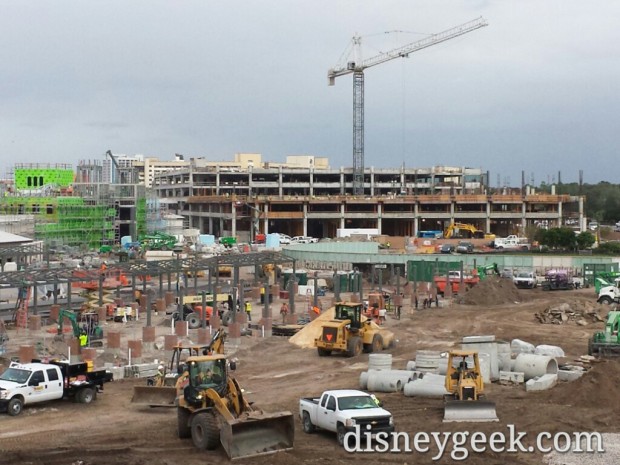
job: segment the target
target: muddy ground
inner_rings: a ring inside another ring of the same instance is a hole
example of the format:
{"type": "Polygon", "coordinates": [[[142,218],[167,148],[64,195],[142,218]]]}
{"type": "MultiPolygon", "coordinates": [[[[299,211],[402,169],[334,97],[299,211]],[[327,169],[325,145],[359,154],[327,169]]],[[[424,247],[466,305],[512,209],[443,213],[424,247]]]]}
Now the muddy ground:
{"type": "MultiPolygon", "coordinates": [[[[176,413],[174,409],[148,409],[131,404],[132,386],[144,379],[109,382],[95,403],[85,405],[62,401],[26,408],[21,416],[15,418],[0,413],[0,464],[148,465],[229,463],[224,451],[201,452],[195,449],[190,440],[179,440],[176,435],[176,413]]],[[[304,434],[298,416],[298,398],[320,394],[324,389],[359,388],[359,374],[367,368],[367,354],[351,359],[334,356],[319,358],[315,350],[298,348],[281,337],[262,339],[245,337],[235,355],[239,360],[236,376],[250,401],[267,411],[290,410],[295,416],[295,442],[293,451],[241,460],[237,463],[260,464],[388,464],[453,463],[449,455],[434,461],[437,450],[432,449],[427,453],[352,454],[338,447],[334,435],[325,433],[304,434]]],[[[402,393],[378,394],[385,407],[394,414],[397,430],[413,435],[417,432],[480,431],[485,432],[504,431],[511,424],[531,438],[540,431],[556,432],[589,431],[618,433],[620,362],[598,362],[582,379],[571,383],[563,383],[546,392],[526,392],[524,386],[489,385],[487,396],[497,404],[499,423],[443,424],[443,400],[405,397],[402,393]]],[[[558,345],[563,348],[569,361],[587,353],[587,340],[594,330],[603,328],[603,323],[592,323],[582,326],[572,322],[561,325],[540,324],[534,314],[558,303],[594,302],[593,289],[551,292],[509,289],[511,300],[506,302],[506,289],[490,287],[483,297],[488,300],[489,292],[498,292],[497,305],[459,305],[406,312],[400,321],[389,317],[386,324],[396,335],[398,342],[392,352],[394,368],[404,368],[408,360],[414,359],[416,349],[445,349],[455,346],[462,336],[494,334],[499,339],[510,340],[517,338],[533,343],[558,345]]],[[[465,464],[544,464],[542,453],[471,453],[465,464]]]]}

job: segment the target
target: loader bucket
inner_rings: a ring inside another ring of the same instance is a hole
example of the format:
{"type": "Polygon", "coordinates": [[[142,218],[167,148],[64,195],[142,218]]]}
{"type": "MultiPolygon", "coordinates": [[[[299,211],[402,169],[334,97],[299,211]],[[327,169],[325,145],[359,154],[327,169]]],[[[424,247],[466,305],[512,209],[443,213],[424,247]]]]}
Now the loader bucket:
{"type": "Polygon", "coordinates": [[[279,452],[292,449],[294,436],[294,416],[289,412],[265,413],[252,413],[251,414],[223,423],[220,435],[220,441],[230,460],[279,452]]]}
{"type": "Polygon", "coordinates": [[[484,401],[465,401],[452,400],[445,403],[444,415],[443,422],[490,422],[499,421],[496,412],[496,406],[494,402],[484,401]]]}
{"type": "Polygon", "coordinates": [[[133,396],[131,402],[135,404],[147,405],[153,407],[174,407],[177,393],[176,388],[168,386],[163,387],[145,386],[134,386],[133,396]]]}

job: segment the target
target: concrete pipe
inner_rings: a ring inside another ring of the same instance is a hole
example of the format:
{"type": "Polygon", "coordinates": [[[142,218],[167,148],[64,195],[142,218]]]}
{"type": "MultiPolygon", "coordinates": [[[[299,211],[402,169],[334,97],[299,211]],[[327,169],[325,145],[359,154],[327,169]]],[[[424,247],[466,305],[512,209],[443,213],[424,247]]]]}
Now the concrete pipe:
{"type": "Polygon", "coordinates": [[[502,371],[510,371],[511,351],[510,344],[506,342],[497,342],[498,362],[498,369],[502,371]]]}
{"type": "Polygon", "coordinates": [[[448,394],[445,388],[443,381],[439,383],[435,381],[427,381],[424,378],[413,381],[411,381],[403,387],[404,395],[409,397],[413,396],[426,397],[442,397],[448,394]]]}
{"type": "Polygon", "coordinates": [[[523,372],[524,374],[525,381],[547,374],[557,374],[558,370],[558,365],[556,360],[552,357],[542,355],[528,354],[521,353],[517,357],[514,364],[513,371],[518,372],[523,372]]]}
{"type": "Polygon", "coordinates": [[[414,371],[416,368],[416,362],[414,361],[408,361],[406,367],[406,369],[410,371],[414,371]]]}
{"type": "Polygon", "coordinates": [[[380,377],[383,379],[389,379],[393,378],[400,379],[403,385],[410,380],[417,377],[417,373],[407,370],[367,370],[369,371],[360,373],[360,387],[362,390],[371,389],[369,386],[369,379],[372,377],[380,377]]]}
{"type": "Polygon", "coordinates": [[[385,354],[373,353],[369,354],[368,361],[368,370],[390,370],[392,367],[392,354],[385,354]]]}
{"type": "Polygon", "coordinates": [[[360,385],[360,389],[365,390],[367,389],[368,377],[370,372],[376,370],[368,370],[370,371],[362,372],[360,373],[360,377],[359,381],[360,385]]]}
{"type": "Polygon", "coordinates": [[[369,375],[368,380],[368,390],[372,391],[381,392],[395,392],[402,391],[404,383],[399,377],[391,376],[382,376],[382,372],[376,372],[369,375]]]}

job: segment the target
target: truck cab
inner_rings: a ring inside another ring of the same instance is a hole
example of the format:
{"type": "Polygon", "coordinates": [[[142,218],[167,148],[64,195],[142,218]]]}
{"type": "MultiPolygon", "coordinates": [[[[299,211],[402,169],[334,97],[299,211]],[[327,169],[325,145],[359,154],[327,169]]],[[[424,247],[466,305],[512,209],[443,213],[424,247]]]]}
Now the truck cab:
{"type": "Polygon", "coordinates": [[[613,303],[620,303],[620,278],[616,278],[613,285],[609,286],[602,287],[599,292],[597,302],[601,304],[610,305],[613,303]]]}
{"type": "Polygon", "coordinates": [[[63,377],[60,367],[52,365],[39,363],[20,364],[13,362],[5,372],[0,375],[0,405],[10,416],[16,416],[21,412],[24,405],[51,400],[60,399],[64,396],[63,377]]]}
{"type": "Polygon", "coordinates": [[[336,433],[339,445],[344,445],[346,433],[355,431],[359,428],[360,435],[369,432],[373,435],[380,433],[390,433],[394,431],[394,424],[392,414],[380,406],[374,397],[363,391],[346,389],[325,391],[319,398],[300,398],[300,416],[305,434],[313,433],[317,428],[336,433]]]}

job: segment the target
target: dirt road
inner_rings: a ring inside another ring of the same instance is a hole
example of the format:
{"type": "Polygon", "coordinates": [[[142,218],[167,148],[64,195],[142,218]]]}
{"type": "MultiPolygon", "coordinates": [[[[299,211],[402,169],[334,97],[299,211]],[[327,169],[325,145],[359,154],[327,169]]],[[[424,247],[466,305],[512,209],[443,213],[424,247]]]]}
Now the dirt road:
{"type": "MultiPolygon", "coordinates": [[[[229,463],[223,451],[200,452],[193,447],[190,440],[179,440],[176,435],[176,413],[174,409],[150,409],[131,405],[132,385],[144,380],[122,380],[107,384],[104,393],[92,404],[86,406],[65,401],[47,404],[42,408],[27,408],[19,418],[0,414],[0,464],[151,465],[229,463]]],[[[367,354],[351,359],[333,356],[319,358],[314,350],[297,348],[284,338],[252,339],[247,337],[236,354],[239,360],[236,375],[248,398],[267,411],[290,410],[296,417],[295,448],[289,452],[237,461],[255,464],[356,464],[363,463],[374,464],[453,463],[448,454],[438,461],[432,458],[438,451],[432,449],[427,453],[351,454],[338,447],[332,434],[305,435],[298,420],[297,405],[299,397],[319,394],[326,388],[359,388],[359,373],[367,369],[367,354]]],[[[418,432],[480,431],[484,432],[507,431],[507,425],[515,425],[516,429],[527,433],[529,439],[539,432],[580,431],[618,432],[618,387],[620,383],[620,362],[600,362],[579,381],[560,384],[551,390],[537,393],[525,392],[524,387],[488,385],[488,398],[496,402],[500,423],[464,424],[442,424],[443,406],[441,399],[405,398],[402,393],[379,394],[384,406],[394,414],[397,430],[413,435],[418,432]]],[[[398,343],[392,351],[394,368],[404,368],[408,360],[413,360],[416,349],[446,349],[453,346],[465,335],[495,334],[498,339],[510,340],[519,338],[535,344],[561,345],[570,360],[587,352],[587,339],[602,323],[580,326],[575,324],[542,325],[533,317],[536,312],[561,301],[571,304],[581,300],[593,301],[592,290],[567,291],[559,293],[524,290],[517,293],[521,300],[497,305],[456,305],[451,308],[422,310],[405,315],[400,321],[389,318],[387,325],[396,335],[398,343]]],[[[471,454],[465,464],[543,464],[542,454],[485,452],[471,454]]]]}

